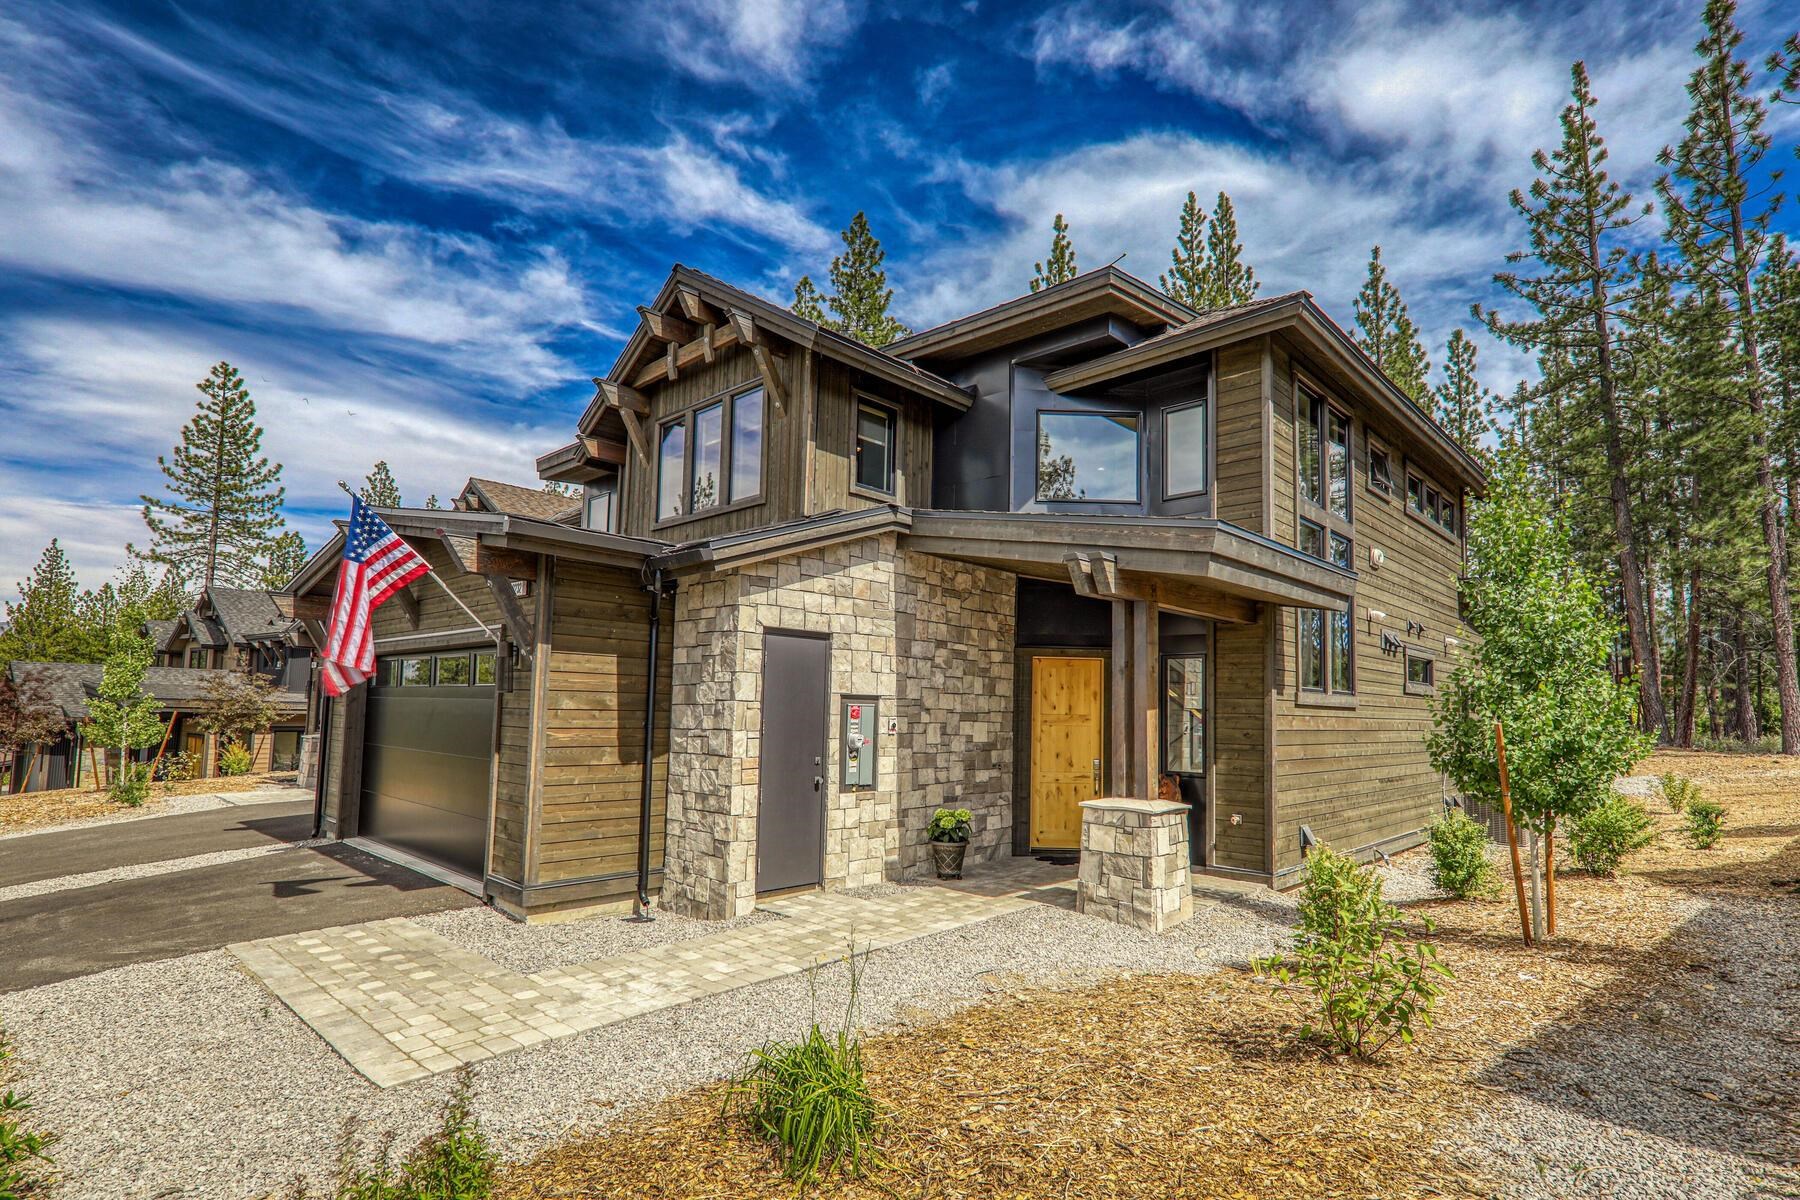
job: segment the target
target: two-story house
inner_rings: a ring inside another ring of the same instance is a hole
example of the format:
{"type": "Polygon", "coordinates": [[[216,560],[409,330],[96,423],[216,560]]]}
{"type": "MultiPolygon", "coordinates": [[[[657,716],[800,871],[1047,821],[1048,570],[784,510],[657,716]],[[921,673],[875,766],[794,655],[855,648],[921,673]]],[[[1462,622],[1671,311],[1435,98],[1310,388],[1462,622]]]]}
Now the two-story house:
{"type": "MultiPolygon", "coordinates": [[[[1199,314],[1110,267],[872,350],[698,271],[676,267],[563,447],[538,460],[541,476],[581,487],[580,511],[558,521],[503,509],[385,514],[480,619],[474,623],[427,579],[377,614],[378,679],[330,704],[320,799],[325,829],[430,864],[519,914],[624,901],[641,887],[682,910],[718,917],[748,912],[759,893],[802,886],[851,887],[925,871],[927,819],[940,804],[975,812],[974,859],[1078,848],[1081,800],[1175,790],[1191,804],[1190,853],[1198,870],[1285,885],[1311,840],[1361,854],[1415,843],[1442,799],[1423,747],[1434,683],[1465,637],[1456,611],[1465,501],[1485,483],[1479,465],[1373,366],[1304,292],[1199,314]]],[[[326,546],[292,585],[298,612],[323,613],[342,546],[326,546]]]]}

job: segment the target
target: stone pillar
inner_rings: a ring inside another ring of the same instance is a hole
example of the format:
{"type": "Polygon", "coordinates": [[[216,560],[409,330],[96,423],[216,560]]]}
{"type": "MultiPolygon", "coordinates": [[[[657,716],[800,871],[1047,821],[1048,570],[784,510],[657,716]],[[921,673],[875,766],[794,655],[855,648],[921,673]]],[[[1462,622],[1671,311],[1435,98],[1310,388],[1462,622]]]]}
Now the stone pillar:
{"type": "Polygon", "coordinates": [[[1122,798],[1102,798],[1080,803],[1083,810],[1082,840],[1077,893],[1077,911],[1160,933],[1179,924],[1193,915],[1188,834],[1188,805],[1169,801],[1122,798]]]}

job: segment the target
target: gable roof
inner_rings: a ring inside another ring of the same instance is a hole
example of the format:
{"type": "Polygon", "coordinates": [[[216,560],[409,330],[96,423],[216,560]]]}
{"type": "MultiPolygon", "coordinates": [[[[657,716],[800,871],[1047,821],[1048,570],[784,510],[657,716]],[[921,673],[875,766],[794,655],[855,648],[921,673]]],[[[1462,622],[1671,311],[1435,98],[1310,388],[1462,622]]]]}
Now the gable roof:
{"type": "Polygon", "coordinates": [[[215,586],[204,594],[211,606],[213,616],[231,644],[282,636],[292,621],[282,614],[269,591],[258,589],[246,589],[215,586]]]}
{"type": "Polygon", "coordinates": [[[908,360],[961,358],[1094,317],[1113,316],[1145,329],[1164,329],[1195,319],[1198,313],[1135,276],[1109,265],[897,340],[885,349],[890,353],[908,360]]]}
{"type": "Polygon", "coordinates": [[[170,643],[184,626],[184,622],[179,617],[170,619],[151,619],[144,622],[145,633],[156,651],[165,652],[169,649],[170,643]]]}
{"type": "Polygon", "coordinates": [[[479,507],[472,510],[503,513],[558,523],[580,519],[581,503],[568,496],[494,480],[470,477],[458,499],[466,501],[472,495],[479,503],[479,507]]]}
{"type": "MultiPolygon", "coordinates": [[[[47,663],[15,661],[8,668],[10,676],[17,683],[31,677],[42,685],[46,694],[62,711],[66,720],[77,723],[88,716],[88,701],[96,695],[103,676],[103,665],[92,663],[47,663]]],[[[239,674],[225,669],[191,669],[153,665],[145,671],[143,690],[167,709],[193,709],[204,701],[208,680],[239,674]]],[[[305,692],[277,691],[271,694],[271,700],[280,712],[304,711],[306,700],[305,692]]]]}

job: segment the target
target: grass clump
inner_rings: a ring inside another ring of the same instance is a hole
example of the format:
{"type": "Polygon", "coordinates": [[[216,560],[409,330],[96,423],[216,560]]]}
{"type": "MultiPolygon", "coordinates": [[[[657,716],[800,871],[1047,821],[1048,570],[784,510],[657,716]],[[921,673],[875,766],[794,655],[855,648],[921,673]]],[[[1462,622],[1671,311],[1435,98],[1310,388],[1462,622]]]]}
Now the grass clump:
{"type": "Polygon", "coordinates": [[[1580,816],[1572,825],[1569,842],[1571,854],[1578,866],[1596,875],[1612,877],[1626,856],[1653,843],[1655,839],[1653,822],[1642,806],[1622,796],[1614,795],[1580,816]]]}
{"type": "Polygon", "coordinates": [[[1658,776],[1657,781],[1657,789],[1664,800],[1669,804],[1671,811],[1678,815],[1684,813],[1689,804],[1700,798],[1701,790],[1693,780],[1669,771],[1658,776]]]}
{"type": "Polygon", "coordinates": [[[451,1094],[440,1111],[439,1126],[395,1164],[392,1133],[382,1136],[366,1163],[363,1145],[354,1122],[347,1122],[338,1144],[338,1159],[328,1191],[315,1194],[304,1179],[295,1180],[287,1200],[489,1200],[493,1191],[498,1159],[473,1116],[471,1105],[472,1077],[466,1066],[459,1072],[451,1094]]]}
{"type": "Polygon", "coordinates": [[[1485,826],[1471,818],[1461,807],[1448,808],[1428,829],[1432,881],[1435,885],[1458,899],[1489,897],[1498,892],[1498,875],[1488,855],[1489,838],[1485,826]]]}
{"type": "Polygon", "coordinates": [[[121,765],[108,789],[110,797],[116,802],[127,807],[138,807],[144,804],[149,794],[150,778],[150,768],[146,764],[127,762],[121,765]]]}
{"type": "Polygon", "coordinates": [[[834,1033],[826,1033],[815,1018],[808,1033],[797,1041],[772,1040],[750,1053],[726,1090],[723,1114],[743,1120],[756,1135],[772,1143],[785,1177],[805,1187],[832,1170],[844,1169],[856,1177],[881,1164],[873,1143],[883,1114],[866,1083],[861,1039],[852,1032],[861,968],[853,949],[850,956],[851,988],[843,1023],[834,1033]]]}
{"type": "Polygon", "coordinates": [[[253,764],[252,755],[248,748],[240,743],[232,743],[221,752],[218,759],[218,769],[220,774],[226,776],[240,776],[249,773],[253,764]]]}
{"type": "MultiPolygon", "coordinates": [[[[48,1169],[52,1163],[49,1151],[56,1141],[56,1135],[27,1128],[26,1121],[31,1106],[28,1100],[9,1086],[0,1095],[0,1200],[28,1200],[49,1195],[51,1185],[48,1169]]],[[[13,1070],[7,1065],[13,1054],[10,1043],[0,1030],[0,1085],[9,1082],[13,1070]]]]}
{"type": "MultiPolygon", "coordinates": [[[[1394,1040],[1411,1043],[1416,1026],[1430,1026],[1432,1008],[1443,990],[1437,979],[1455,977],[1437,958],[1435,946],[1420,941],[1409,945],[1400,940],[1404,922],[1400,910],[1382,899],[1381,882],[1374,872],[1322,846],[1309,853],[1302,874],[1299,926],[1291,953],[1253,960],[1254,971],[1309,995],[1310,1015],[1299,1031],[1302,1038],[1323,1040],[1335,1050],[1367,1061],[1394,1040]]],[[[1434,925],[1425,918],[1423,930],[1429,935],[1434,925]]]]}
{"type": "Polygon", "coordinates": [[[1721,836],[1726,813],[1723,807],[1715,801],[1704,799],[1695,799],[1687,805],[1685,813],[1685,831],[1691,845],[1696,849],[1709,849],[1716,846],[1721,836]]]}

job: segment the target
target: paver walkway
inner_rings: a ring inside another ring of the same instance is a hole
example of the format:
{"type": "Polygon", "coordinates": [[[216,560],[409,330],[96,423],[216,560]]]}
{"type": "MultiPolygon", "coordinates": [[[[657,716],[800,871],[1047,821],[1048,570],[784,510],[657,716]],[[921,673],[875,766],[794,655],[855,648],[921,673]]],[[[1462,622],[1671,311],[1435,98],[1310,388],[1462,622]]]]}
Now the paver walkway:
{"type": "Polygon", "coordinates": [[[1034,902],[1018,895],[982,896],[935,887],[915,887],[875,898],[813,892],[769,901],[761,906],[785,919],[669,943],[605,959],[528,974],[511,971],[405,919],[392,919],[232,945],[234,955],[357,1070],[383,1088],[513,1050],[802,971],[856,949],[875,950],[990,919],[1034,902]]]}

